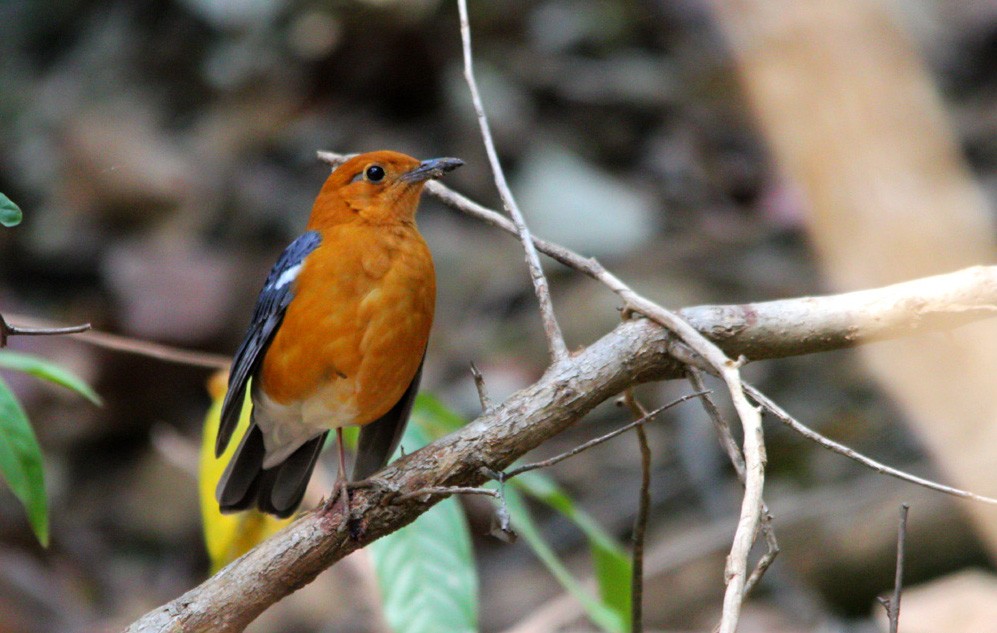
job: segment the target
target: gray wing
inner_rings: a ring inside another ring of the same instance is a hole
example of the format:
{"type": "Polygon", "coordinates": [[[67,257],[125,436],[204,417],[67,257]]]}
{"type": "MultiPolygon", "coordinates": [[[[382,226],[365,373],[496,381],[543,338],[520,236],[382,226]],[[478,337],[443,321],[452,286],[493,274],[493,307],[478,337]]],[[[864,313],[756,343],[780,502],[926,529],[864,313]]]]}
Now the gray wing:
{"type": "Polygon", "coordinates": [[[320,245],[321,238],[318,232],[309,231],[299,237],[286,248],[270,272],[258,298],[247,332],[234,358],[230,373],[228,389],[223,404],[215,450],[217,458],[224,452],[238,423],[243,404],[248,381],[258,367],[268,346],[282,323],[286,309],[293,297],[294,282],[306,257],[320,245]]]}
{"type": "Polygon", "coordinates": [[[352,480],[357,481],[365,479],[385,466],[399,445],[419,387],[425,355],[425,353],[414,378],[398,402],[385,415],[373,422],[362,427],[359,434],[358,444],[352,476],[352,480]]]}

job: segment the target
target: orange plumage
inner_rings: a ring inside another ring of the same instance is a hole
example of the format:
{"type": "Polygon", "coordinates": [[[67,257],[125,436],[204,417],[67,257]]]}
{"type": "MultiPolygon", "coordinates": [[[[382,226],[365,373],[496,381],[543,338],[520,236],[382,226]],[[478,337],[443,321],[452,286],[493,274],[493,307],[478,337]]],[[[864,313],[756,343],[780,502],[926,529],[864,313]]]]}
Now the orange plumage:
{"type": "Polygon", "coordinates": [[[395,152],[381,151],[356,156],[333,171],[316,199],[305,234],[286,250],[263,287],[250,328],[234,362],[218,440],[219,452],[232,434],[225,421],[237,417],[248,378],[252,377],[253,424],[219,485],[218,496],[222,510],[237,510],[254,505],[274,514],[287,515],[298,505],[326,432],[348,425],[372,425],[366,443],[362,432],[357,467],[363,477],[384,463],[393,451],[409,413],[432,324],[436,289],[431,253],[416,227],[415,215],[424,183],[462,164],[458,159],[418,160],[395,152]]]}

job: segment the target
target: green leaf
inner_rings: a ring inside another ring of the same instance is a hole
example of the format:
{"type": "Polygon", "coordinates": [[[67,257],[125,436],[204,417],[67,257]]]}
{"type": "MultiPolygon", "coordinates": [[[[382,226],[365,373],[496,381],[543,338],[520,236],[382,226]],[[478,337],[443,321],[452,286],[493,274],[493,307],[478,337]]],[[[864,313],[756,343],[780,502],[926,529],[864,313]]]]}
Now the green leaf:
{"type": "Polygon", "coordinates": [[[41,450],[27,417],[16,398],[4,381],[0,378],[0,472],[13,492],[25,507],[31,527],[42,546],[48,546],[49,534],[47,499],[45,490],[41,450]]]}
{"type": "Polygon", "coordinates": [[[614,610],[586,590],[564,565],[547,542],[534,522],[520,492],[513,488],[507,487],[505,493],[507,505],[516,531],[531,547],[537,556],[565,589],[580,602],[590,619],[603,630],[615,633],[621,633],[627,629],[624,619],[614,610]]]}
{"type": "Polygon", "coordinates": [[[418,425],[425,431],[431,441],[462,428],[466,423],[466,419],[454,412],[435,396],[427,393],[419,393],[416,398],[413,410],[413,417],[418,425]]]}
{"type": "Polygon", "coordinates": [[[97,405],[101,405],[101,400],[97,393],[78,376],[54,363],[43,358],[32,355],[15,352],[8,350],[0,350],[0,367],[23,372],[70,389],[97,405]]]}
{"type": "Polygon", "coordinates": [[[587,513],[576,505],[572,499],[549,477],[537,471],[529,471],[510,480],[509,484],[550,506],[570,520],[584,533],[587,538],[599,587],[599,594],[604,604],[614,611],[622,621],[624,629],[629,629],[631,613],[631,585],[632,563],[627,551],[615,540],[587,513]]]}
{"type": "MultiPolygon", "coordinates": [[[[516,498],[508,503],[514,529],[522,533],[525,539],[559,582],[582,602],[593,621],[606,631],[621,631],[629,629],[631,614],[631,583],[632,563],[626,550],[585,512],[549,477],[537,471],[530,471],[510,480],[506,489],[508,498],[510,494],[516,498]],[[586,535],[599,590],[599,601],[589,594],[559,561],[533,522],[528,509],[521,501],[517,504],[515,490],[519,490],[546,504],[573,522],[586,535]]],[[[423,428],[433,440],[464,426],[465,420],[432,395],[421,393],[417,397],[413,413],[413,423],[423,428]]]]}
{"type": "Polygon", "coordinates": [[[12,227],[17,225],[22,221],[23,215],[19,207],[4,194],[0,192],[0,224],[6,227],[12,227]]]}
{"type": "MultiPolygon", "coordinates": [[[[472,553],[469,531],[460,503],[455,497],[440,502],[409,525],[374,542],[368,547],[373,560],[382,597],[385,618],[394,633],[461,633],[477,631],[477,573],[472,553]]],[[[423,425],[431,425],[437,422],[432,413],[416,404],[417,414],[405,432],[403,443],[410,452],[426,444],[428,436],[423,425]]]]}

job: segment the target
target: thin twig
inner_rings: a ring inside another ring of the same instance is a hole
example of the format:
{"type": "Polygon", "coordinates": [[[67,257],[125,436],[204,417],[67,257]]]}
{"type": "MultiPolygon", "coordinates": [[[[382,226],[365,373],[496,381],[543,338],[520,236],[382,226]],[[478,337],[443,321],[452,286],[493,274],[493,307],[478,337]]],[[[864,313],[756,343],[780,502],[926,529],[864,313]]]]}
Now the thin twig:
{"type": "Polygon", "coordinates": [[[890,467],[868,457],[817,432],[798,421],[752,385],[746,383],[745,388],[752,398],[787,426],[806,438],[827,449],[842,455],[872,469],[877,472],[933,490],[954,496],[974,500],[997,506],[997,499],[948,486],[890,467]]]}
{"type": "MultiPolygon", "coordinates": [[[[170,346],[94,330],[74,329],[71,338],[102,348],[152,358],[166,362],[212,369],[228,369],[231,363],[231,357],[170,346]]],[[[84,326],[61,327],[42,319],[18,316],[18,320],[31,323],[42,329],[59,330],[77,328],[84,326]]]]}
{"type": "MultiPolygon", "coordinates": [[[[632,540],[633,546],[631,584],[631,633],[639,633],[643,632],[643,602],[644,546],[650,506],[650,485],[652,456],[646,432],[642,424],[635,427],[641,455],[641,481],[638,510],[634,523],[632,540]]],[[[635,418],[648,418],[648,412],[636,398],[631,387],[624,391],[624,401],[635,418]]]]}
{"type": "MultiPolygon", "coordinates": [[[[750,352],[753,358],[770,358],[849,347],[876,340],[887,340],[927,330],[945,330],[989,316],[997,307],[993,297],[995,268],[979,266],[944,275],[939,275],[874,290],[858,291],[839,295],[738,306],[703,306],[683,310],[681,314],[697,323],[699,329],[724,343],[735,354],[750,352]],[[819,325],[812,323],[814,314],[822,319],[819,325]],[[805,322],[806,332],[795,332],[805,322]],[[799,318],[802,310],[809,318],[799,318]],[[917,301],[904,301],[911,296],[917,301]]],[[[765,456],[760,415],[746,399],[738,370],[739,364],[729,359],[684,320],[636,293],[593,258],[585,258],[561,246],[534,237],[536,249],[606,285],[624,300],[625,308],[642,314],[677,335],[700,360],[694,363],[724,380],[744,429],[746,466],[745,494],[725,576],[728,581],[720,627],[721,633],[732,633],[736,627],[746,578],[747,556],[762,518],[761,495],[764,483],[765,456]]],[[[507,218],[435,182],[429,182],[426,190],[449,206],[517,236],[516,227],[507,218]]],[[[933,489],[994,504],[994,500],[931,483],[933,489]]],[[[919,479],[877,464],[875,470],[912,481],[919,479]]],[[[682,344],[668,344],[669,353],[688,364],[690,358],[679,355],[682,344]]],[[[320,152],[319,158],[333,163],[338,157],[334,153],[320,152]]]]}
{"type": "Polygon", "coordinates": [[[538,469],[547,468],[597,445],[601,444],[613,438],[650,421],[659,413],[672,407],[694,398],[703,396],[707,391],[687,394],[651,411],[646,415],[606,434],[588,441],[570,450],[551,458],[538,462],[527,464],[505,471],[502,475],[505,481],[523,473],[538,469]]]}
{"type": "Polygon", "coordinates": [[[533,286],[539,303],[544,329],[553,363],[558,364],[570,358],[564,338],[553,309],[548,283],[543,271],[532,236],[505,178],[494,143],[473,70],[473,58],[471,48],[471,33],[466,0],[458,0],[463,51],[464,73],[467,82],[496,185],[505,207],[511,217],[523,247],[533,286]]]}
{"type": "Polygon", "coordinates": [[[91,331],[73,337],[81,341],[103,348],[146,357],[170,363],[192,366],[208,369],[229,369],[232,361],[230,357],[201,351],[180,348],[98,331],[91,331]]]}
{"type": "MultiPolygon", "coordinates": [[[[500,470],[572,425],[598,405],[632,384],[679,376],[679,365],[668,355],[673,338],[651,321],[641,319],[624,323],[575,354],[574,361],[546,374],[535,384],[510,396],[489,414],[415,452],[388,465],[378,476],[393,485],[354,495],[355,512],[364,515],[366,530],[361,543],[338,533],[342,515],[308,512],[271,539],[266,541],[199,586],[137,619],[127,630],[136,632],[156,631],[231,633],[242,630],[264,610],[311,580],[335,562],[359,547],[407,524],[435,502],[400,504],[382,503],[392,488],[400,490],[437,486],[476,486],[487,479],[479,470],[483,463],[500,470]]],[[[940,310],[964,312],[963,307],[997,302],[997,267],[988,266],[882,288],[882,295],[908,299],[921,305],[926,300],[940,310]],[[956,301],[942,281],[962,288],[956,301]]],[[[792,350],[783,346],[760,353],[773,357],[827,350],[822,329],[814,331],[810,324],[819,314],[811,314],[806,340],[792,350]]],[[[706,318],[701,327],[708,333],[726,329],[727,321],[706,318]]],[[[864,330],[873,316],[858,314],[849,331],[864,330]]],[[[887,316],[896,324],[903,318],[898,309],[887,316]]],[[[839,346],[848,346],[850,337],[835,335],[839,346]]],[[[763,303],[754,318],[768,320],[763,303]]],[[[797,300],[804,305],[813,306],[809,298],[797,300]]],[[[832,309],[836,297],[826,297],[832,309]]]]}
{"type": "Polygon", "coordinates": [[[456,494],[465,495],[484,495],[499,498],[498,490],[478,487],[448,486],[441,487],[428,487],[415,490],[407,493],[401,494],[393,498],[395,502],[413,499],[423,499],[432,496],[447,496],[456,494]]]}
{"type": "MultiPolygon", "coordinates": [[[[734,469],[739,481],[743,484],[745,479],[745,464],[743,456],[733,436],[729,425],[714,401],[711,393],[707,393],[701,400],[702,405],[713,425],[720,444],[726,453],[734,469]]],[[[690,385],[698,392],[707,392],[708,390],[703,379],[702,371],[690,364],[687,368],[687,375],[690,385]]]]}
{"type": "MultiPolygon", "coordinates": [[[[713,424],[719,440],[734,468],[739,481],[744,485],[746,476],[744,459],[734,439],[727,421],[709,392],[701,400],[702,405],[713,424]]],[[[749,595],[779,554],[780,550],[772,523],[772,516],[763,498],[761,502],[762,513],[759,527],[766,542],[766,552],[759,560],[745,583],[743,592],[745,596],[749,595]]],[[[691,364],[687,368],[688,379],[692,387],[700,392],[706,390],[701,371],[691,364]]]]}
{"type": "Polygon", "coordinates": [[[905,560],[905,545],[909,504],[902,503],[900,509],[897,536],[897,549],[894,587],[891,599],[878,598],[879,602],[883,605],[886,611],[889,623],[889,633],[898,633],[900,608],[901,601],[905,560]]]}
{"type": "MultiPolygon", "coordinates": [[[[577,269],[599,280],[622,298],[626,308],[642,314],[675,334],[715,369],[726,385],[744,431],[744,450],[746,465],[745,491],[741,511],[725,573],[727,585],[721,622],[721,633],[734,633],[739,616],[744,584],[747,574],[747,558],[761,518],[761,499],[764,482],[765,453],[760,414],[748,401],[744,393],[738,365],[725,356],[722,351],[679,316],[638,294],[594,259],[578,261],[577,269]]],[[[551,355],[555,364],[570,357],[552,308],[548,286],[539,262],[534,242],[505,181],[492,140],[474,76],[469,24],[466,0],[458,0],[464,57],[465,73],[498,189],[515,225],[516,231],[523,245],[540,307],[551,355]]]]}
{"type": "Polygon", "coordinates": [[[90,323],[72,326],[50,327],[29,327],[15,326],[8,323],[0,313],[0,348],[6,348],[9,336],[36,336],[63,335],[83,332],[90,329],[90,323]]]}
{"type": "Polygon", "coordinates": [[[478,395],[483,415],[492,410],[493,404],[488,395],[487,390],[483,376],[475,364],[476,363],[470,362],[470,367],[478,395]]]}
{"type": "Polygon", "coordinates": [[[490,533],[493,536],[508,543],[515,542],[518,537],[517,533],[511,528],[511,515],[508,509],[508,505],[505,490],[505,488],[508,478],[505,472],[492,470],[486,466],[482,466],[479,470],[484,476],[497,482],[497,489],[499,502],[496,512],[494,523],[490,533]]]}
{"type": "Polygon", "coordinates": [[[744,596],[749,595],[763,577],[766,572],[781,551],[772,526],[773,517],[769,512],[767,506],[763,506],[763,511],[760,524],[760,528],[766,544],[766,551],[756,564],[754,569],[746,581],[744,588],[744,596]]]}

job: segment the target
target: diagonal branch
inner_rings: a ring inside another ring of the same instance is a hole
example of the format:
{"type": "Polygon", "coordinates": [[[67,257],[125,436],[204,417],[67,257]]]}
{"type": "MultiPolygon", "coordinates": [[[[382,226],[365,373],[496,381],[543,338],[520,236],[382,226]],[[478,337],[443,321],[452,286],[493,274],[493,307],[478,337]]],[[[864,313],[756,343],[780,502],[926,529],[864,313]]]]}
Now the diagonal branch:
{"type": "Polygon", "coordinates": [[[791,429],[806,438],[831,451],[842,455],[877,472],[933,490],[958,497],[997,506],[997,499],[941,484],[888,466],[870,458],[817,432],[798,421],[768,397],[750,384],[746,384],[746,388],[751,398],[791,429]]]}
{"type": "MultiPolygon", "coordinates": [[[[538,382],[522,390],[460,430],[390,464],[377,476],[388,485],[355,492],[352,505],[361,519],[362,534],[356,542],[337,530],[343,518],[338,514],[309,513],[196,588],[141,617],[127,631],[215,631],[219,633],[239,631],[272,604],[307,583],[343,556],[409,523],[439,500],[412,499],[403,503],[382,503],[391,489],[404,494],[426,488],[481,485],[485,480],[482,467],[500,471],[530,450],[573,424],[599,403],[638,383],[683,376],[685,367],[668,354],[673,338],[653,321],[642,319],[627,321],[574,356],[573,362],[554,367],[538,382]]],[[[903,320],[917,320],[921,307],[961,316],[961,322],[988,317],[997,303],[997,267],[979,267],[946,276],[951,284],[939,284],[936,277],[865,292],[864,305],[877,307],[876,295],[898,299],[905,307],[864,313],[856,311],[855,293],[820,298],[824,310],[851,310],[852,322],[847,326],[816,311],[804,311],[799,304],[812,305],[810,298],[729,307],[719,312],[747,310],[756,316],[734,335],[725,337],[725,320],[710,320],[707,315],[718,313],[714,307],[699,313],[701,320],[691,319],[704,334],[718,333],[718,343],[732,356],[750,339],[755,358],[770,358],[829,349],[829,340],[842,347],[856,345],[855,332],[875,331],[891,337],[921,329],[902,325],[903,320]],[[807,320],[785,330],[756,330],[757,324],[770,324],[806,312],[807,320]],[[945,307],[943,300],[952,298],[950,285],[962,286],[957,300],[945,307]],[[885,318],[893,325],[884,330],[878,319],[885,318]],[[782,339],[805,333],[790,345],[782,339]],[[814,329],[813,323],[828,325],[827,329],[814,329]]]]}
{"type": "Polygon", "coordinates": [[[471,33],[466,0],[458,0],[463,51],[464,73],[467,82],[496,185],[504,206],[511,217],[516,232],[522,244],[534,289],[539,303],[544,329],[553,363],[557,364],[568,359],[569,355],[562,332],[554,312],[547,280],[544,274],[531,233],[508,185],[496,151],[490,128],[478,88],[473,69],[473,58],[471,48],[471,33]]]}
{"type": "MultiPolygon", "coordinates": [[[[676,312],[701,333],[720,345],[729,357],[747,356],[750,360],[791,356],[845,348],[927,332],[946,330],[997,315],[997,266],[974,266],[957,271],[913,280],[879,288],[825,296],[816,296],[736,305],[705,305],[681,309],[676,312]]],[[[429,181],[425,187],[428,192],[449,207],[517,237],[515,225],[507,218],[436,181],[429,181]]],[[[605,269],[595,260],[537,236],[532,237],[536,249],[558,262],[597,280],[605,269]]],[[[341,164],[349,155],[319,150],[317,158],[333,166],[341,164]]],[[[682,378],[684,372],[677,369],[669,378],[682,378]]]]}

